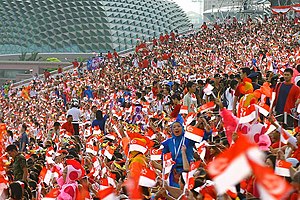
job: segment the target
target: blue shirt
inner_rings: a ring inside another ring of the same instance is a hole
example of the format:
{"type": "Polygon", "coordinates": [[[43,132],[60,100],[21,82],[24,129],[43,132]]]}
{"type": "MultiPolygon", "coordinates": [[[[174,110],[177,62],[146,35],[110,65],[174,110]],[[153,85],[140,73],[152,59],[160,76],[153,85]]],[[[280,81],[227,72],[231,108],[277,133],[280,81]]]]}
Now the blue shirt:
{"type": "Polygon", "coordinates": [[[26,145],[30,144],[29,143],[29,140],[27,135],[24,131],[24,133],[22,133],[21,137],[20,144],[19,148],[21,152],[24,152],[26,148],[25,149],[26,145]],[[25,143],[25,147],[24,145],[22,150],[21,147],[22,149],[22,144],[25,143]]]}
{"type": "Polygon", "coordinates": [[[95,119],[92,123],[92,124],[93,129],[95,126],[99,126],[100,130],[104,132],[105,123],[108,117],[106,114],[101,120],[99,120],[95,119]]]}
{"type": "Polygon", "coordinates": [[[186,147],[186,151],[187,157],[188,162],[191,162],[194,158],[193,153],[194,155],[193,149],[195,142],[187,138],[185,138],[181,135],[182,136],[173,136],[173,137],[168,139],[161,144],[164,146],[163,152],[161,153],[165,154],[171,152],[173,161],[177,162],[176,163],[175,165],[176,169],[183,169],[183,163],[181,149],[183,142],[186,147]],[[176,156],[177,153],[177,158],[176,156]]]}
{"type": "Polygon", "coordinates": [[[88,98],[89,99],[93,98],[93,94],[92,90],[88,89],[87,88],[84,92],[84,96],[87,96],[88,98]]]}
{"type": "Polygon", "coordinates": [[[210,138],[212,134],[212,130],[211,129],[208,133],[204,128],[204,135],[202,141],[206,141],[210,139],[208,138],[210,138]]]}
{"type": "Polygon", "coordinates": [[[284,109],[288,95],[293,85],[291,84],[286,85],[286,84],[283,83],[279,85],[276,92],[278,93],[277,96],[277,101],[275,109],[277,113],[277,114],[281,114],[284,113],[284,109]]]}

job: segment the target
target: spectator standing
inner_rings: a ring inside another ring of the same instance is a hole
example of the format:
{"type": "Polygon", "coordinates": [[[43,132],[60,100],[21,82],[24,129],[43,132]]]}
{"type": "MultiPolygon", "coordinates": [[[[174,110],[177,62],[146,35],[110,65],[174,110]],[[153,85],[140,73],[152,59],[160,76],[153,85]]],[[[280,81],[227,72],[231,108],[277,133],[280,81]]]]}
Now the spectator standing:
{"type": "Polygon", "coordinates": [[[29,141],[27,133],[26,134],[27,129],[27,125],[25,124],[23,124],[21,130],[22,135],[21,133],[20,144],[20,149],[19,147],[20,152],[24,152],[26,151],[26,147],[29,143],[29,141]]]}
{"type": "Polygon", "coordinates": [[[196,84],[190,81],[189,81],[186,86],[188,91],[188,92],[184,97],[184,101],[183,105],[186,106],[188,106],[188,113],[195,112],[195,110],[197,107],[197,99],[195,94],[194,93],[196,90],[196,84]]]}
{"type": "Polygon", "coordinates": [[[79,135],[79,127],[80,119],[82,115],[82,113],[80,109],[78,108],[79,106],[79,104],[77,100],[74,100],[72,104],[71,109],[70,108],[67,112],[67,116],[72,115],[73,121],[72,123],[74,128],[74,133],[75,135],[79,135]]]}
{"type": "Polygon", "coordinates": [[[12,168],[14,177],[14,181],[23,181],[27,182],[28,171],[26,163],[26,160],[23,154],[19,152],[18,151],[16,146],[14,145],[9,145],[8,147],[7,145],[6,152],[10,155],[8,156],[12,157],[14,161],[13,162],[12,168]]]}
{"type": "Polygon", "coordinates": [[[67,118],[67,122],[64,123],[61,128],[66,130],[68,132],[72,134],[74,134],[75,131],[74,130],[73,123],[72,125],[73,117],[72,115],[68,115],[67,118]]]}
{"type": "Polygon", "coordinates": [[[98,126],[103,133],[105,133],[105,123],[108,117],[108,115],[104,115],[104,118],[102,112],[103,111],[97,110],[96,115],[96,119],[92,122],[92,126],[93,128],[97,126],[98,126]]]}
{"type": "Polygon", "coordinates": [[[296,104],[298,104],[300,99],[300,91],[299,87],[292,83],[293,71],[292,69],[288,68],[284,70],[284,82],[282,83],[278,83],[275,88],[276,97],[273,105],[271,109],[271,113],[272,113],[274,106],[275,108],[276,115],[282,114],[276,119],[280,122],[284,122],[284,113],[287,113],[287,119],[286,121],[289,129],[293,129],[294,125],[294,120],[291,115],[293,110],[291,109],[296,108],[296,104]]]}

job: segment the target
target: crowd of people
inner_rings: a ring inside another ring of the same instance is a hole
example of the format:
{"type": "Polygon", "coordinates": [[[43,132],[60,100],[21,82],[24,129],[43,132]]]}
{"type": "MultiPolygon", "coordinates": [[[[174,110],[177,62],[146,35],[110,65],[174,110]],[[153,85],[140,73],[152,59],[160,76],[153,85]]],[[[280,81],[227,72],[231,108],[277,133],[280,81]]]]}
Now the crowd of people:
{"type": "Polygon", "coordinates": [[[300,99],[300,32],[298,18],[289,19],[284,15],[275,15],[262,21],[249,18],[244,22],[239,22],[234,18],[222,23],[217,23],[210,27],[204,24],[198,29],[184,35],[173,32],[161,34],[159,38],[154,38],[151,44],[139,41],[134,53],[124,56],[115,52],[89,59],[86,68],[75,60],[73,70],[61,72],[58,76],[49,76],[45,80],[35,79],[29,84],[20,88],[7,84],[1,95],[0,154],[0,199],[57,199],[61,200],[108,199],[241,199],[299,199],[300,183],[299,163],[300,159],[300,133],[299,129],[300,99]]]}

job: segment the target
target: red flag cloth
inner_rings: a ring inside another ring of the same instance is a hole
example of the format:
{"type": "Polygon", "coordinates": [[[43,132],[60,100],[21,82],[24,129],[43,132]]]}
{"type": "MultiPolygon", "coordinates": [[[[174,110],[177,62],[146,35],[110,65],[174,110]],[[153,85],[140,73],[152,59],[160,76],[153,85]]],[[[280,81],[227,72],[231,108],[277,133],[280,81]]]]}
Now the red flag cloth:
{"type": "Polygon", "coordinates": [[[184,118],[185,124],[186,126],[193,122],[193,121],[197,116],[197,114],[195,113],[189,113],[185,118],[185,120],[184,118]]]}
{"type": "Polygon", "coordinates": [[[170,151],[169,153],[167,153],[163,155],[163,161],[164,175],[169,174],[171,171],[172,166],[176,163],[172,160],[172,155],[170,151]]]}
{"type": "Polygon", "coordinates": [[[253,172],[256,177],[256,181],[257,185],[260,195],[260,199],[265,200],[276,200],[283,199],[289,195],[292,190],[292,188],[283,178],[278,176],[274,174],[274,171],[270,168],[266,166],[260,165],[260,164],[249,159],[249,162],[253,171],[253,172]]]}
{"type": "Polygon", "coordinates": [[[257,119],[257,114],[255,105],[251,105],[246,108],[243,108],[239,107],[239,113],[240,117],[239,122],[240,124],[249,123],[256,119],[257,119]]]}
{"type": "MultiPolygon", "coordinates": [[[[188,106],[182,105],[180,108],[179,114],[188,114],[188,106]]],[[[175,118],[178,116],[171,116],[175,118]]]]}
{"type": "Polygon", "coordinates": [[[190,126],[187,126],[185,134],[185,137],[196,142],[201,142],[203,137],[204,137],[204,131],[201,129],[188,125],[190,126]]]}
{"type": "Polygon", "coordinates": [[[140,178],[141,172],[144,166],[141,163],[137,162],[133,162],[130,166],[130,172],[128,180],[125,182],[126,188],[127,188],[130,199],[141,199],[142,197],[142,195],[139,184],[139,180],[140,178]]]}
{"type": "Polygon", "coordinates": [[[139,184],[140,186],[149,187],[154,187],[156,184],[156,176],[157,178],[155,171],[149,168],[145,167],[143,167],[141,172],[139,180],[139,184]]]}
{"type": "Polygon", "coordinates": [[[46,194],[44,198],[48,198],[46,199],[50,198],[53,198],[54,199],[58,197],[59,193],[59,188],[54,188],[50,190],[48,194],[46,194]]]}
{"type": "Polygon", "coordinates": [[[192,190],[194,187],[195,181],[194,174],[199,167],[201,163],[201,161],[198,161],[191,163],[189,172],[187,174],[187,179],[186,183],[187,181],[186,187],[190,190],[192,190]]]}
{"type": "Polygon", "coordinates": [[[251,174],[251,167],[249,164],[247,157],[255,158],[259,162],[264,162],[264,157],[262,152],[258,148],[255,144],[249,142],[247,137],[241,135],[237,140],[235,144],[234,144],[228,149],[222,153],[217,156],[213,161],[209,163],[207,168],[209,173],[210,177],[214,180],[216,189],[217,189],[219,194],[225,193],[230,187],[234,186],[249,175],[251,174]]]}
{"type": "Polygon", "coordinates": [[[297,144],[297,139],[293,136],[286,130],[282,128],[281,129],[281,135],[280,140],[282,143],[287,144],[288,142],[295,146],[297,149],[297,145],[296,142],[297,144]]]}
{"type": "Polygon", "coordinates": [[[280,176],[290,177],[290,169],[292,165],[293,164],[284,160],[278,160],[277,162],[276,160],[275,173],[276,174],[280,176]]]}
{"type": "Polygon", "coordinates": [[[150,154],[150,159],[153,160],[161,160],[162,154],[162,149],[151,149],[150,154]]]}
{"type": "Polygon", "coordinates": [[[99,198],[102,200],[113,200],[117,199],[117,196],[115,195],[115,191],[113,187],[108,187],[108,188],[101,190],[98,191],[97,196],[99,198]]]}
{"type": "Polygon", "coordinates": [[[215,103],[213,102],[209,102],[205,104],[203,104],[203,105],[199,107],[197,111],[200,112],[204,112],[210,109],[211,109],[215,108],[215,103]]]}

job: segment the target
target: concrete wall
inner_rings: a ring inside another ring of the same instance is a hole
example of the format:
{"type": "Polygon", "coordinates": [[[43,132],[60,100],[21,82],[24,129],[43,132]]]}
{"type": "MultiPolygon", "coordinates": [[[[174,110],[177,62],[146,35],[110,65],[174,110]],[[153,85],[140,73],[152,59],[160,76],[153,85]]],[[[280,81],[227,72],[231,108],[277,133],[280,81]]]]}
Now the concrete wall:
{"type": "MultiPolygon", "coordinates": [[[[80,57],[84,59],[95,56],[97,54],[89,53],[39,53],[37,57],[42,57],[42,60],[46,60],[48,58],[53,57],[57,58],[61,61],[63,62],[68,61],[66,62],[71,62],[75,59],[80,58],[80,57]]],[[[5,55],[0,55],[0,61],[19,61],[19,58],[20,54],[3,54],[5,55]]],[[[30,53],[26,55],[26,58],[28,58],[32,55],[30,53]]]]}
{"type": "Polygon", "coordinates": [[[73,64],[70,62],[42,62],[24,61],[0,61],[0,69],[17,69],[32,70],[33,75],[34,74],[36,73],[40,74],[45,69],[47,69],[56,68],[60,66],[63,67],[73,64]]]}
{"type": "Polygon", "coordinates": [[[9,77],[0,77],[0,85],[1,85],[7,81],[12,80],[13,82],[17,82],[26,79],[31,78],[35,73],[40,74],[44,73],[44,69],[50,69],[57,68],[60,66],[63,68],[72,65],[72,63],[70,62],[55,62],[57,63],[51,62],[41,62],[23,61],[1,61],[0,59],[0,69],[5,70],[9,69],[10,70],[27,70],[31,72],[27,74],[17,74],[15,78],[9,77]]]}

